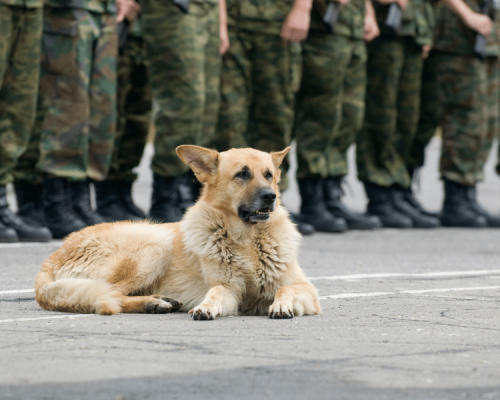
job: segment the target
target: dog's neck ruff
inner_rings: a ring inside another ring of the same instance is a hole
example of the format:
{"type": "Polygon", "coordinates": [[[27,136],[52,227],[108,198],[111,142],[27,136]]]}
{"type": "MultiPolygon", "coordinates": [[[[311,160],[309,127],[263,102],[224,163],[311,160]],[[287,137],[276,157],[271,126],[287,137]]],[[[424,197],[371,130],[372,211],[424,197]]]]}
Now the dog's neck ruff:
{"type": "Polygon", "coordinates": [[[297,253],[300,242],[300,234],[293,228],[289,229],[285,229],[286,224],[289,228],[292,224],[288,217],[288,213],[283,207],[279,206],[272,212],[269,221],[262,223],[253,224],[244,222],[236,215],[229,215],[217,209],[202,201],[200,201],[187,211],[181,223],[181,229],[183,233],[185,242],[189,240],[190,248],[207,245],[216,237],[220,237],[239,245],[246,245],[255,243],[257,237],[263,235],[267,237],[275,236],[277,241],[284,244],[287,243],[289,250],[293,253],[297,253]]]}

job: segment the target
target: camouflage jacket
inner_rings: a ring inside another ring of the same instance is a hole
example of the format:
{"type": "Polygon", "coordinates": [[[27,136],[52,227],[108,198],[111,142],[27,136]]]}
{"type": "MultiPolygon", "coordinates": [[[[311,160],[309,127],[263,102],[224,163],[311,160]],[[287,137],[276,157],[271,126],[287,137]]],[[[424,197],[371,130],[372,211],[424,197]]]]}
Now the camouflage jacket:
{"type": "Polygon", "coordinates": [[[292,0],[226,0],[228,15],[235,18],[265,21],[284,21],[284,20],[292,8],[294,1],[292,0]]]}
{"type": "MultiPolygon", "coordinates": [[[[440,6],[437,15],[437,23],[434,35],[434,49],[458,55],[470,55],[474,54],[474,45],[476,37],[476,33],[465,25],[454,13],[444,6],[440,6]]],[[[492,56],[496,56],[500,55],[500,41],[499,37],[500,31],[500,12],[497,12],[492,32],[488,38],[487,43],[487,55],[492,56]]],[[[469,7],[476,12],[480,12],[480,2],[476,0],[464,0],[469,7]]]]}
{"type": "MultiPolygon", "coordinates": [[[[356,39],[363,39],[364,31],[364,20],[366,8],[366,0],[350,0],[346,5],[342,5],[340,11],[338,19],[335,25],[334,33],[340,35],[356,39]]],[[[321,29],[322,22],[321,21],[322,15],[318,19],[317,13],[323,14],[329,0],[315,0],[313,4],[316,11],[313,11],[313,16],[311,20],[311,29],[321,29]]]]}
{"type": "MultiPolygon", "coordinates": [[[[423,45],[432,44],[433,30],[435,23],[433,8],[430,0],[409,0],[406,9],[403,11],[401,29],[397,36],[410,36],[414,37],[417,44],[423,45]]],[[[387,27],[385,23],[390,5],[386,4],[380,4],[375,0],[373,3],[376,14],[377,20],[382,36],[393,36],[394,32],[391,28],[387,27]]]]}
{"type": "Polygon", "coordinates": [[[53,7],[68,8],[82,9],[98,13],[116,13],[116,0],[43,0],[45,5],[53,7]]]}
{"type": "Polygon", "coordinates": [[[0,5],[22,6],[24,6],[28,8],[41,8],[43,5],[43,0],[0,0],[0,5]]]}

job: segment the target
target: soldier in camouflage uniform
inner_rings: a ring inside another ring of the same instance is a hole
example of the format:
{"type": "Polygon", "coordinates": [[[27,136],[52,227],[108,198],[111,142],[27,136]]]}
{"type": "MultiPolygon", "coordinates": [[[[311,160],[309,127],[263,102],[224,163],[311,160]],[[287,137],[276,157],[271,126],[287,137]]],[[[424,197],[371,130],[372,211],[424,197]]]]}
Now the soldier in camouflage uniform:
{"type": "Polygon", "coordinates": [[[19,240],[26,241],[47,241],[51,239],[50,232],[45,228],[32,226],[10,210],[6,196],[6,185],[13,181],[13,172],[20,156],[27,148],[35,115],[37,90],[39,77],[40,42],[42,29],[42,0],[0,0],[0,157],[0,241],[11,242],[19,240]]]}
{"type": "Polygon", "coordinates": [[[43,177],[43,202],[45,223],[57,239],[86,226],[105,221],[90,206],[89,180],[98,181],[105,179],[108,170],[116,128],[116,58],[117,52],[116,9],[114,1],[86,0],[46,0],[44,8],[44,19],[39,100],[40,155],[37,164],[37,169],[43,177]]]}
{"type": "MultiPolygon", "coordinates": [[[[312,2],[308,0],[274,0],[270,1],[256,0],[227,0],[227,7],[229,40],[230,46],[223,58],[221,81],[221,102],[215,146],[218,150],[222,151],[232,148],[251,147],[264,151],[276,151],[281,150],[290,144],[294,110],[294,97],[300,83],[300,46],[298,42],[306,37],[309,28],[310,12],[312,2]]],[[[303,223],[299,228],[303,234],[313,233],[313,228],[303,223]]],[[[287,174],[282,172],[280,186],[282,192],[287,186],[287,174]]],[[[287,160],[284,161],[283,170],[287,169],[287,160]]]]}
{"type": "Polygon", "coordinates": [[[118,111],[117,130],[111,163],[107,179],[95,184],[98,212],[107,219],[118,220],[142,219],[146,217],[145,213],[135,205],[132,199],[132,185],[138,175],[132,170],[139,165],[146,142],[151,118],[152,100],[147,68],[145,61],[145,52],[139,19],[130,26],[125,43],[120,43],[120,54],[118,60],[118,111]]]}
{"type": "Polygon", "coordinates": [[[500,227],[500,218],[490,214],[477,203],[476,192],[476,184],[483,179],[483,168],[499,127],[500,77],[500,67],[499,63],[500,45],[498,33],[500,17],[498,11],[493,22],[495,7],[491,7],[488,15],[480,15],[480,2],[475,0],[446,0],[447,7],[442,8],[439,17],[434,46],[438,59],[438,93],[442,111],[441,125],[443,142],[440,164],[440,172],[444,181],[445,197],[442,214],[442,224],[447,226],[482,227],[500,227]],[[481,59],[474,54],[474,44],[478,31],[487,37],[485,60],[481,59]]]}
{"type": "Polygon", "coordinates": [[[218,0],[192,0],[188,10],[182,10],[171,0],[144,0],[142,4],[142,16],[141,21],[153,98],[159,106],[155,121],[155,131],[154,154],[151,166],[153,173],[153,190],[150,216],[157,221],[172,222],[180,220],[185,209],[192,204],[195,196],[193,192],[193,176],[188,167],[180,161],[176,153],[176,147],[183,144],[212,146],[219,106],[220,43],[219,9],[218,0]]]}
{"type": "Polygon", "coordinates": [[[354,141],[363,121],[366,74],[365,18],[371,18],[377,32],[378,31],[371,3],[367,3],[370,12],[365,16],[366,0],[351,0],[343,5],[337,4],[340,10],[333,32],[329,32],[322,22],[322,16],[326,13],[327,3],[316,1],[311,14],[311,27],[308,37],[302,44],[302,77],[301,86],[296,98],[296,114],[293,134],[297,142],[297,152],[298,166],[296,173],[302,201],[300,218],[314,226],[317,231],[335,232],[350,229],[371,229],[382,226],[378,217],[354,213],[341,202],[343,191],[341,185],[342,179],[347,173],[347,150],[354,141]]]}
{"type": "MultiPolygon", "coordinates": [[[[221,78],[221,105],[217,130],[216,148],[223,151],[231,148],[252,147],[264,151],[277,151],[290,145],[294,111],[294,97],[300,83],[300,46],[298,42],[284,42],[281,36],[284,22],[294,5],[293,0],[276,0],[266,3],[261,0],[246,0],[242,1],[228,0],[227,5],[229,38],[230,46],[224,57],[221,78]]],[[[281,189],[287,189],[286,174],[282,174],[281,189]]],[[[287,169],[286,160],[283,168],[287,169]]]]}
{"type": "Polygon", "coordinates": [[[409,0],[406,6],[403,1],[397,3],[404,9],[400,28],[397,33],[385,23],[390,5],[378,3],[374,4],[381,35],[368,45],[366,112],[363,127],[358,137],[357,148],[358,177],[364,184],[369,199],[368,213],[379,216],[384,226],[402,228],[416,227],[423,228],[432,228],[439,225],[439,220],[422,209],[415,206],[410,188],[411,180],[407,167],[413,145],[418,123],[422,68],[423,62],[423,46],[431,44],[432,36],[432,10],[427,0],[409,0]]]}

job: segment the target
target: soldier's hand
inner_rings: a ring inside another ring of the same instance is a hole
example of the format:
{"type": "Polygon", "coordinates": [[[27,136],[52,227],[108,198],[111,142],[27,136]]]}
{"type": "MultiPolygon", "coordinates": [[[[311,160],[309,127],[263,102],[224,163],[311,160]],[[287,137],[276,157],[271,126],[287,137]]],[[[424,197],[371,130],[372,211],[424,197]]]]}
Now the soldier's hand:
{"type": "Polygon", "coordinates": [[[227,24],[222,24],[221,22],[220,27],[220,54],[222,55],[229,49],[230,45],[227,24]]]}
{"type": "Polygon", "coordinates": [[[431,50],[432,46],[430,45],[423,45],[422,48],[422,58],[424,59],[428,58],[430,50],[431,50]]]}
{"type": "Polygon", "coordinates": [[[405,10],[408,4],[408,0],[396,0],[396,1],[399,5],[402,10],[405,10]]]}
{"type": "Polygon", "coordinates": [[[285,20],[283,24],[282,29],[280,36],[285,42],[292,41],[301,41],[306,39],[309,30],[310,22],[310,9],[304,8],[298,6],[294,6],[289,13],[285,20]]]}
{"type": "Polygon", "coordinates": [[[487,16],[482,14],[477,13],[471,10],[471,11],[468,15],[464,16],[464,23],[471,29],[477,32],[486,37],[491,33],[493,27],[493,23],[491,19],[487,16]]]}
{"type": "Polygon", "coordinates": [[[117,21],[118,23],[122,22],[125,18],[131,22],[135,21],[140,11],[141,7],[136,1],[132,0],[117,0],[117,21]]]}
{"type": "Polygon", "coordinates": [[[375,16],[369,13],[366,13],[364,21],[364,40],[368,42],[374,39],[380,35],[380,32],[375,16]]]}

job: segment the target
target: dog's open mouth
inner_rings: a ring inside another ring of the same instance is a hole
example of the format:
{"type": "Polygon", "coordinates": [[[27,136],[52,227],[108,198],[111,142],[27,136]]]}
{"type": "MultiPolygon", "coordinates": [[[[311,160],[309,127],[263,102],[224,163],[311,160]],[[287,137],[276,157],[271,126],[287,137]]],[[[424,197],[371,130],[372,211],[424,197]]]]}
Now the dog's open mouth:
{"type": "Polygon", "coordinates": [[[271,208],[266,207],[256,211],[250,212],[241,208],[239,208],[238,213],[241,219],[246,222],[256,223],[259,222],[264,222],[269,220],[271,211],[272,211],[271,208]]]}

